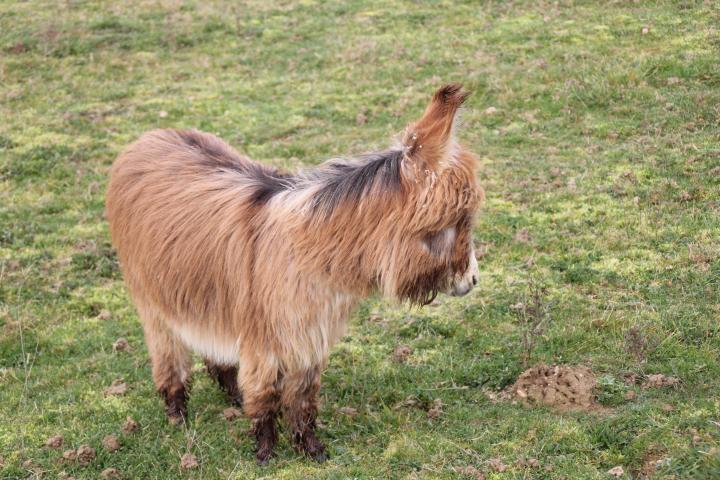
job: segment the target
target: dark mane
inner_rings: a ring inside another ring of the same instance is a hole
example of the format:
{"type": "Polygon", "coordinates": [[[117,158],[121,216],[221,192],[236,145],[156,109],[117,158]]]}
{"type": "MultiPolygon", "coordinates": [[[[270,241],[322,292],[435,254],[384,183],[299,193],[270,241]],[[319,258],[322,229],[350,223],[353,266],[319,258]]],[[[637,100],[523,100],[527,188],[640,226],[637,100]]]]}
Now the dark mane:
{"type": "Polygon", "coordinates": [[[337,206],[345,202],[356,203],[365,195],[375,188],[379,191],[397,191],[401,185],[401,166],[403,155],[403,150],[388,150],[382,152],[367,154],[352,160],[332,160],[321,166],[310,174],[314,179],[322,182],[322,187],[315,194],[312,201],[313,211],[328,215],[332,213],[337,206]]]}
{"type": "Polygon", "coordinates": [[[297,175],[293,175],[252,161],[242,156],[219,138],[193,130],[174,130],[177,137],[190,149],[197,154],[197,160],[200,165],[212,170],[236,172],[253,180],[255,189],[251,196],[251,201],[260,205],[267,203],[271,198],[281,192],[304,186],[321,185],[311,200],[312,211],[329,216],[340,205],[346,202],[355,204],[370,192],[397,191],[401,185],[401,168],[403,151],[398,149],[368,154],[349,159],[337,159],[329,161],[316,168],[297,175]]]}
{"type": "Polygon", "coordinates": [[[264,204],[275,195],[283,191],[293,188],[296,183],[296,177],[272,167],[262,165],[244,158],[220,139],[194,130],[176,130],[175,132],[186,145],[200,154],[200,162],[203,166],[213,169],[231,171],[239,173],[246,177],[252,178],[256,183],[255,190],[252,194],[251,201],[257,204],[264,204]]]}
{"type": "Polygon", "coordinates": [[[249,170],[248,175],[252,176],[257,182],[256,189],[251,198],[254,203],[263,204],[275,195],[283,191],[289,190],[293,188],[298,181],[293,175],[276,169],[257,165],[253,165],[249,170]]]}

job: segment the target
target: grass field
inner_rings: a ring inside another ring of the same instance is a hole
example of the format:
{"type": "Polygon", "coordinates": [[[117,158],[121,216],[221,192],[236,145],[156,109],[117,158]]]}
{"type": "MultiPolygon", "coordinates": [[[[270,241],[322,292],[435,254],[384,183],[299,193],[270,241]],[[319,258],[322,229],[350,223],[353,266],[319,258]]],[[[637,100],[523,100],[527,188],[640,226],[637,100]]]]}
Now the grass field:
{"type": "Polygon", "coordinates": [[[714,1],[604,2],[288,1],[247,3],[241,6],[200,1],[68,2],[0,2],[0,478],[98,478],[105,468],[116,468],[124,478],[482,478],[605,479],[612,467],[622,466],[625,478],[720,478],[720,6],[714,1]],[[153,386],[142,332],[123,285],[102,212],[108,168],[120,149],[146,130],[162,126],[195,127],[216,133],[256,160],[287,168],[317,164],[325,158],[380,149],[409,121],[418,116],[434,88],[447,81],[462,81],[472,92],[460,136],[483,160],[479,176],[488,200],[476,223],[482,279],[471,295],[415,310],[370,298],[352,318],[349,335],[337,346],[323,379],[320,437],[328,444],[331,460],[320,466],[296,454],[284,435],[269,467],[256,467],[247,419],[224,420],[225,398],[197,367],[186,428],[169,427],[153,386]],[[589,412],[562,413],[519,405],[500,394],[525,369],[524,363],[586,365],[599,377],[598,398],[604,408],[589,412]],[[529,331],[519,304],[537,306],[550,314],[538,331],[529,331]],[[83,443],[98,451],[88,465],[60,458],[83,443]],[[642,388],[650,373],[679,378],[675,387],[642,388]],[[106,396],[103,392],[116,379],[130,386],[123,396],[106,396]],[[100,445],[107,434],[117,434],[122,448],[111,454],[100,445]],[[179,466],[183,454],[193,453],[199,465],[187,471],[179,466]],[[413,349],[404,363],[392,359],[399,344],[413,349]],[[43,447],[47,438],[60,434],[65,440],[59,449],[43,447]],[[128,415],[141,424],[134,433],[120,431],[128,415]],[[120,336],[129,340],[130,350],[114,352],[112,345],[120,336]]]}

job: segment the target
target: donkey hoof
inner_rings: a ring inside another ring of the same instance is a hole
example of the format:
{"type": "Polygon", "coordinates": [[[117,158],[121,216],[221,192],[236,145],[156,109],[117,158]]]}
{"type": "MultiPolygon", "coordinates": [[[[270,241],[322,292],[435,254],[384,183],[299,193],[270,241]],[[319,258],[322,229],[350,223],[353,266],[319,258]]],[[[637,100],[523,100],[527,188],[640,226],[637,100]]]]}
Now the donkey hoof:
{"type": "Polygon", "coordinates": [[[302,444],[300,448],[304,451],[305,455],[319,463],[323,463],[328,460],[329,456],[326,450],[324,445],[313,435],[309,435],[302,444]]]}
{"type": "Polygon", "coordinates": [[[185,416],[181,414],[177,413],[179,414],[169,414],[167,415],[168,421],[172,426],[180,426],[184,424],[185,422],[185,416]]]}
{"type": "Polygon", "coordinates": [[[308,455],[314,460],[319,463],[323,463],[327,461],[329,459],[329,455],[323,450],[320,450],[322,451],[312,453],[308,452],[308,455]]]}
{"type": "Polygon", "coordinates": [[[272,449],[263,448],[257,451],[256,456],[256,461],[259,466],[266,466],[269,462],[272,455],[272,449]]]}

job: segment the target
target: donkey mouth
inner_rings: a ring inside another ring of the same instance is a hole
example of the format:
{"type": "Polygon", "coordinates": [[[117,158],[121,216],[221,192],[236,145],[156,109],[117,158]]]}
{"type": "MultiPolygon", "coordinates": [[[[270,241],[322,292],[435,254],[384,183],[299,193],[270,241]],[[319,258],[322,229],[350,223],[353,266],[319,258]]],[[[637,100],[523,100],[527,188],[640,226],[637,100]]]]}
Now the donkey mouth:
{"type": "Polygon", "coordinates": [[[467,295],[474,287],[474,283],[469,283],[462,285],[456,285],[450,288],[447,294],[451,296],[460,297],[467,295]]]}

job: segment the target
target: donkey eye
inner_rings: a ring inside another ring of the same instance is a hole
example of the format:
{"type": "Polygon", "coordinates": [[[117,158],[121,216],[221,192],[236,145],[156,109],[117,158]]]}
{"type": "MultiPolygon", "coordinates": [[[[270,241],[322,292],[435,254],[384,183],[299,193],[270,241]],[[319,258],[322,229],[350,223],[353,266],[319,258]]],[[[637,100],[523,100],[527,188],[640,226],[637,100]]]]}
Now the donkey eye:
{"type": "Polygon", "coordinates": [[[457,234],[456,227],[452,226],[428,235],[423,238],[422,242],[424,246],[431,254],[439,256],[445,255],[447,253],[451,250],[455,242],[457,234]]]}

